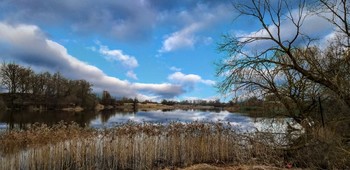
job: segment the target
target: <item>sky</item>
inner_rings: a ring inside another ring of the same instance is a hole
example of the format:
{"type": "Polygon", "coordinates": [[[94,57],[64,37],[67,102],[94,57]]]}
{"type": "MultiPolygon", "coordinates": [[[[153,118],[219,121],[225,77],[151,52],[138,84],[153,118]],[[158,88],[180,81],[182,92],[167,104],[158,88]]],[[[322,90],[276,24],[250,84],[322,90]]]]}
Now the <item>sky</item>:
{"type": "MultiPolygon", "coordinates": [[[[224,34],[231,33],[245,35],[259,33],[260,26],[248,17],[235,20],[237,13],[234,9],[230,0],[130,0],[126,1],[118,0],[30,0],[0,0],[0,58],[6,62],[14,62],[22,65],[29,66],[37,72],[49,71],[58,72],[70,79],[85,79],[93,84],[93,90],[97,93],[106,90],[116,97],[136,97],[141,100],[152,100],[171,99],[175,100],[210,99],[225,98],[224,94],[219,94],[215,85],[220,81],[215,75],[216,67],[214,63],[220,62],[224,55],[216,50],[224,34]]],[[[333,28],[320,19],[311,17],[303,27],[305,31],[323,37],[330,36],[333,28]]],[[[292,32],[289,28],[287,23],[283,23],[287,32],[292,32]]]]}

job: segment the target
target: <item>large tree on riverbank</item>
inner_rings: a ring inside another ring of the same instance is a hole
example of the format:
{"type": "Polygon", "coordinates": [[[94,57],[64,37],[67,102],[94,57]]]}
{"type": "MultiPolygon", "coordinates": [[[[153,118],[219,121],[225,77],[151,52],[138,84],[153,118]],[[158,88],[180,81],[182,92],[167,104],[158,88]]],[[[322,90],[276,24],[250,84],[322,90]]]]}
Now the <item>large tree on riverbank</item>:
{"type": "Polygon", "coordinates": [[[288,159],[295,157],[305,161],[296,163],[314,162],[315,166],[324,169],[332,168],[333,165],[329,164],[330,158],[343,161],[349,168],[350,148],[349,142],[350,116],[350,33],[349,27],[350,3],[346,0],[316,0],[312,1],[300,0],[296,1],[292,0],[249,0],[251,1],[234,2],[234,6],[239,15],[247,17],[260,25],[260,29],[255,32],[245,34],[225,35],[223,41],[219,46],[219,50],[225,53],[225,57],[218,65],[217,75],[222,78],[219,88],[224,94],[231,93],[240,95],[257,96],[266,99],[276,107],[283,106],[283,110],[278,109],[277,113],[292,118],[304,127],[298,138],[292,137],[288,139],[289,147],[284,148],[288,159]],[[321,21],[328,24],[322,25],[334,29],[325,41],[320,41],[322,37],[315,37],[311,28],[318,29],[314,27],[306,27],[321,21]]]}
{"type": "Polygon", "coordinates": [[[227,93],[234,91],[243,91],[258,94],[264,96],[273,94],[279,102],[283,104],[286,109],[287,115],[293,118],[300,123],[310,118],[313,112],[320,111],[319,107],[320,103],[332,100],[342,103],[347,111],[350,107],[350,54],[349,49],[350,45],[349,36],[349,3],[345,0],[331,0],[333,1],[320,0],[311,2],[301,0],[297,1],[285,0],[272,1],[266,0],[252,0],[248,2],[240,2],[234,3],[235,9],[239,12],[240,16],[246,16],[261,24],[261,29],[255,32],[245,35],[225,35],[223,42],[219,45],[219,50],[226,52],[227,56],[218,66],[218,70],[217,74],[224,77],[219,87],[222,92],[227,93]],[[329,25],[334,26],[333,37],[329,39],[326,43],[320,44],[326,48],[319,48],[320,43],[315,37],[308,35],[304,28],[305,22],[309,21],[313,17],[321,17],[328,21],[329,25]]]}

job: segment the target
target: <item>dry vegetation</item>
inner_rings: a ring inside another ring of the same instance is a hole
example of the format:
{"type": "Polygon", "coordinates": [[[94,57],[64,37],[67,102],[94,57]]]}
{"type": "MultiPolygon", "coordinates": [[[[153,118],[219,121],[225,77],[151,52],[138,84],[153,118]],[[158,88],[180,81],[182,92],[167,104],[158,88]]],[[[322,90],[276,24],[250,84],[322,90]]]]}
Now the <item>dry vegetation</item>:
{"type": "MultiPolygon", "coordinates": [[[[230,125],[218,123],[206,124],[195,122],[189,124],[173,123],[166,125],[145,123],[137,124],[130,122],[110,129],[97,130],[82,128],[75,124],[60,124],[52,127],[37,125],[21,131],[9,131],[2,135],[0,139],[1,144],[0,169],[165,169],[181,168],[203,163],[234,166],[241,165],[263,165],[284,168],[289,162],[295,167],[323,168],[317,162],[320,156],[316,157],[314,155],[325,151],[321,150],[313,154],[315,150],[297,149],[292,151],[285,148],[272,146],[276,143],[274,136],[259,133],[249,134],[238,132],[230,125]],[[307,163],[302,161],[310,161],[314,156],[312,161],[307,163]]],[[[345,157],[334,162],[334,159],[324,158],[328,163],[327,168],[349,168],[349,163],[345,157]]],[[[314,148],[316,149],[325,149],[323,145],[314,148]]]]}
{"type": "Polygon", "coordinates": [[[239,135],[231,126],[222,124],[206,124],[194,122],[190,124],[172,123],[168,125],[152,124],[140,124],[128,123],[111,129],[97,130],[83,129],[74,124],[69,125],[63,124],[58,125],[51,128],[44,125],[40,126],[34,126],[24,131],[11,131],[2,135],[0,148],[2,153],[0,161],[1,169],[93,169],[162,169],[166,167],[184,167],[199,163],[226,164],[271,164],[279,166],[284,166],[284,160],[280,151],[272,150],[266,146],[251,143],[249,140],[244,140],[243,135],[239,135]]]}

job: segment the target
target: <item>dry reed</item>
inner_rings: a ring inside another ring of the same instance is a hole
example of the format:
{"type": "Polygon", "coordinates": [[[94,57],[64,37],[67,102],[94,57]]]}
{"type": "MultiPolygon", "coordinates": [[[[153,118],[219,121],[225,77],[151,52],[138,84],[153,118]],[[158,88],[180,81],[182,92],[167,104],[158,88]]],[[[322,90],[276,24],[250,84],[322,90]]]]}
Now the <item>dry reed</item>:
{"type": "Polygon", "coordinates": [[[130,122],[108,129],[96,129],[82,128],[75,124],[61,124],[51,127],[44,125],[35,125],[23,131],[10,131],[4,134],[0,138],[1,145],[0,148],[1,153],[0,158],[0,169],[159,169],[179,167],[185,167],[200,163],[240,165],[270,165],[280,167],[284,167],[287,161],[283,150],[275,149],[271,145],[274,139],[268,135],[254,134],[246,134],[241,132],[237,132],[234,127],[228,124],[216,123],[206,123],[194,122],[186,124],[175,122],[166,125],[148,123],[138,124],[130,122]]]}

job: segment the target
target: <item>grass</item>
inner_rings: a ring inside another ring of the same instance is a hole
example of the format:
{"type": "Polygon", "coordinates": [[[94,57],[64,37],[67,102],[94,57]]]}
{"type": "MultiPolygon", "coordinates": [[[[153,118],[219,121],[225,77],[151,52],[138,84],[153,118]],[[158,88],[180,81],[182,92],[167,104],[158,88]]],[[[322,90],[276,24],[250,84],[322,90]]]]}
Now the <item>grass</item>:
{"type": "MultiPolygon", "coordinates": [[[[256,133],[248,134],[237,131],[230,124],[214,123],[204,123],[196,122],[185,124],[174,122],[167,125],[146,123],[140,124],[129,122],[113,128],[99,130],[79,127],[76,123],[69,124],[63,123],[50,127],[43,125],[36,124],[26,130],[16,131],[8,131],[0,137],[0,153],[0,169],[162,169],[166,168],[171,169],[177,167],[187,167],[193,165],[202,163],[228,165],[266,165],[278,167],[283,167],[290,162],[297,162],[296,158],[287,154],[286,150],[275,147],[276,141],[272,134],[266,134],[256,133]]],[[[347,167],[342,164],[337,167],[342,168],[347,167]]]]}

